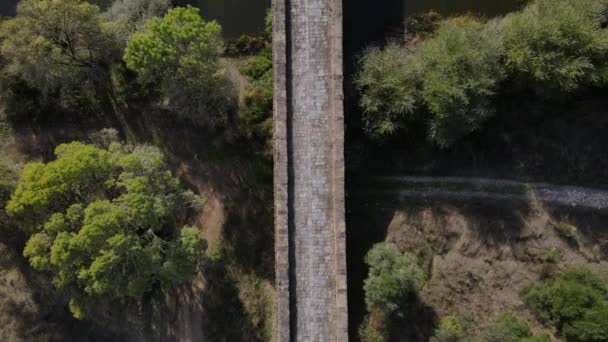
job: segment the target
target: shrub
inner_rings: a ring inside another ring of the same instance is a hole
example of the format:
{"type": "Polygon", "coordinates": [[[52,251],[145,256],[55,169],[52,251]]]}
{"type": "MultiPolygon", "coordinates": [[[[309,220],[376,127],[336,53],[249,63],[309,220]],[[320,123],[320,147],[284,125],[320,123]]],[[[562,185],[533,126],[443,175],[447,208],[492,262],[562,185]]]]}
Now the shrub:
{"type": "Polygon", "coordinates": [[[421,60],[423,73],[421,97],[430,114],[430,138],[441,146],[447,146],[478,128],[493,111],[489,103],[490,97],[495,93],[498,83],[504,76],[504,71],[500,61],[502,50],[501,40],[495,22],[490,22],[485,27],[478,21],[466,18],[459,20],[450,20],[444,23],[434,37],[421,45],[418,53],[421,60]]]}
{"type": "Polygon", "coordinates": [[[364,282],[365,299],[368,311],[372,311],[376,309],[380,310],[387,314],[397,313],[401,315],[404,302],[409,296],[416,294],[423,285],[425,281],[425,274],[419,264],[417,257],[409,253],[402,253],[395,244],[384,242],[375,245],[368,253],[365,258],[365,262],[369,267],[369,273],[364,282]]]}
{"type": "Polygon", "coordinates": [[[531,287],[523,293],[524,302],[540,321],[547,323],[554,323],[562,336],[569,341],[608,341],[608,297],[608,287],[606,280],[584,268],[573,268],[552,279],[531,287]]]}
{"type": "Polygon", "coordinates": [[[501,25],[504,37],[506,64],[510,72],[521,75],[537,82],[544,87],[557,88],[566,91],[571,91],[585,85],[604,84],[608,79],[608,63],[606,59],[608,52],[608,31],[605,27],[608,2],[604,0],[537,0],[532,2],[522,11],[507,16],[501,25]]]}
{"type": "Polygon", "coordinates": [[[360,69],[356,77],[356,85],[361,94],[360,99],[360,105],[364,111],[363,120],[366,132],[374,138],[382,138],[394,135],[404,129],[417,118],[415,114],[420,104],[420,93],[422,74],[419,61],[416,56],[408,49],[395,44],[389,44],[385,49],[371,48],[365,51],[359,62],[360,69]]]}
{"type": "Polygon", "coordinates": [[[554,225],[554,226],[557,232],[563,237],[567,239],[575,239],[578,231],[577,227],[565,221],[561,221],[554,225]]]}
{"type": "Polygon", "coordinates": [[[443,18],[441,14],[432,10],[426,13],[419,14],[406,18],[404,22],[406,36],[416,36],[425,37],[435,32],[440,26],[441,22],[443,18]]]}
{"type": "Polygon", "coordinates": [[[243,129],[246,135],[261,146],[261,155],[269,161],[272,157],[272,128],[273,94],[272,53],[271,49],[266,48],[258,55],[250,58],[241,69],[241,72],[248,78],[249,82],[244,94],[242,107],[239,114],[243,129]]]}
{"type": "Polygon", "coordinates": [[[535,0],[522,10],[502,18],[483,22],[465,16],[446,20],[436,29],[436,15],[411,18],[406,24],[412,31],[435,32],[431,34],[423,34],[421,43],[400,45],[390,44],[383,49],[369,48],[360,60],[356,83],[359,92],[365,130],[372,138],[389,138],[399,134],[416,132],[424,124],[430,140],[440,147],[449,147],[462,138],[479,129],[495,111],[498,102],[493,103],[496,94],[502,92],[509,96],[509,89],[500,87],[506,85],[517,87],[523,85],[521,90],[538,89],[556,91],[561,95],[588,86],[603,86],[608,79],[608,33],[607,24],[608,0],[535,0]]]}
{"type": "Polygon", "coordinates": [[[400,47],[396,45],[390,45],[383,50],[371,49],[366,52],[360,62],[361,69],[357,77],[356,82],[361,94],[360,104],[364,111],[363,119],[369,134],[375,137],[391,136],[417,119],[427,122],[429,138],[439,146],[446,147],[478,128],[493,111],[489,102],[504,74],[500,60],[502,52],[502,45],[496,22],[491,22],[485,25],[471,18],[461,18],[445,21],[433,37],[414,47],[400,47]]]}
{"type": "Polygon", "coordinates": [[[178,180],[171,175],[159,150],[150,146],[127,147],[114,143],[109,150],[75,142],[58,146],[55,152],[57,159],[48,163],[33,162],[26,165],[6,209],[20,224],[29,237],[23,253],[34,269],[49,272],[56,287],[69,294],[71,311],[75,317],[82,318],[94,307],[107,301],[128,304],[141,303],[144,297],[156,291],[179,285],[190,279],[206,245],[198,228],[185,225],[189,209],[195,209],[199,200],[192,192],[181,190],[178,180]]]}
{"type": "Polygon", "coordinates": [[[471,330],[473,322],[470,318],[462,316],[448,315],[449,316],[442,317],[436,330],[430,340],[432,342],[457,342],[466,341],[470,338],[471,330]]]}
{"type": "Polygon", "coordinates": [[[483,340],[489,342],[516,342],[528,337],[532,336],[529,326],[527,322],[519,319],[511,314],[502,314],[497,320],[483,335],[483,340]]]}
{"type": "Polygon", "coordinates": [[[383,342],[388,341],[389,329],[389,320],[384,312],[380,310],[373,310],[367,314],[364,321],[359,329],[359,337],[362,342],[383,342]]]}

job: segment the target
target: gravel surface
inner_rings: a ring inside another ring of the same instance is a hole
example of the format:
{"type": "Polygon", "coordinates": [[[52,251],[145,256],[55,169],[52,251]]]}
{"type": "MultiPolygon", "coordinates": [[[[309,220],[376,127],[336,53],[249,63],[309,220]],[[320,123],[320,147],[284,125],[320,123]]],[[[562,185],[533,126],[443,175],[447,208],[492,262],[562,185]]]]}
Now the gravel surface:
{"type": "Polygon", "coordinates": [[[608,209],[608,191],[574,186],[555,185],[544,183],[528,183],[502,179],[447,177],[426,177],[392,176],[375,179],[380,182],[389,182],[394,188],[386,191],[393,193],[397,192],[400,196],[407,197],[471,199],[476,198],[483,198],[503,200],[531,200],[535,199],[542,202],[571,207],[576,207],[600,210],[608,209]],[[521,191],[513,191],[513,189],[521,189],[521,191]]]}

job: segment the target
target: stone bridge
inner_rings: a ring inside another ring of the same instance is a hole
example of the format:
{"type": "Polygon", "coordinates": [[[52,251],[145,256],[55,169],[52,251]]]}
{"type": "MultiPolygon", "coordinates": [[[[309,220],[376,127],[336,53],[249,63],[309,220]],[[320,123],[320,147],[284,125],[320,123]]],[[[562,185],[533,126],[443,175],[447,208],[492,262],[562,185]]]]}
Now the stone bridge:
{"type": "Polygon", "coordinates": [[[274,178],[276,276],[275,341],[348,341],[347,314],[344,188],[344,128],[343,107],[342,0],[274,0],[274,29],[273,36],[274,68],[274,178]]]}

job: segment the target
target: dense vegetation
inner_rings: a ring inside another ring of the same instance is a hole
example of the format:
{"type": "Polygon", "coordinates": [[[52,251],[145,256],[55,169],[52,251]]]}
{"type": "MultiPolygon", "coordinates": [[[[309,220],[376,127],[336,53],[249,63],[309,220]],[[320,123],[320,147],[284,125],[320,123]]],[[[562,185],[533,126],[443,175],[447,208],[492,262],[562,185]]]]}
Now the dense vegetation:
{"type": "Polygon", "coordinates": [[[608,341],[608,288],[608,282],[596,274],[586,269],[580,268],[574,268],[560,274],[554,278],[532,287],[525,292],[523,297],[526,304],[541,322],[554,324],[564,339],[568,341],[608,341]]]}
{"type": "MultiPolygon", "coordinates": [[[[0,20],[0,246],[13,248],[39,276],[41,288],[55,307],[68,307],[78,322],[63,314],[57,320],[91,329],[97,327],[114,335],[151,339],[170,333],[185,334],[190,332],[176,330],[176,317],[185,310],[207,311],[213,319],[186,323],[199,325],[188,328],[203,331],[210,339],[269,339],[272,313],[270,279],[272,240],[268,238],[271,219],[268,203],[272,94],[270,36],[271,23],[267,17],[267,32],[242,37],[234,44],[225,41],[219,23],[203,20],[195,7],[175,7],[171,0],[126,0],[104,1],[66,0],[21,0],[14,17],[0,20]],[[185,176],[190,187],[200,193],[213,189],[226,202],[213,209],[223,218],[211,217],[211,222],[222,225],[209,250],[202,234],[208,210],[203,209],[204,202],[173,175],[185,176]],[[191,286],[193,278],[208,284],[190,297],[178,295],[191,286]],[[247,81],[246,94],[238,94],[234,82],[240,70],[247,81]],[[255,211],[255,224],[244,222],[255,211]],[[21,139],[33,131],[34,140],[21,139]],[[194,296],[213,298],[205,301],[195,300],[194,296]],[[209,175],[198,171],[213,170],[209,175]]],[[[39,330],[52,329],[41,322],[39,330]]]]}
{"type": "Polygon", "coordinates": [[[413,26],[423,35],[422,39],[407,39],[404,45],[393,43],[384,48],[371,48],[362,57],[356,82],[361,93],[360,105],[364,111],[363,119],[366,131],[373,137],[387,139],[404,133],[412,134],[415,129],[423,128],[429,140],[441,147],[449,147],[472,132],[482,130],[489,117],[510,114],[500,110],[497,101],[501,95],[512,93],[517,88],[530,89],[540,96],[558,96],[579,91],[588,87],[605,85],[607,80],[608,31],[605,27],[608,2],[593,0],[539,0],[531,2],[525,9],[502,18],[486,21],[473,17],[460,17],[446,20],[437,25],[431,25],[438,17],[427,18],[426,25],[413,26]]]}
{"type": "Polygon", "coordinates": [[[365,300],[367,306],[368,314],[366,321],[359,331],[360,338],[365,341],[383,341],[388,338],[391,324],[402,319],[408,319],[407,314],[414,311],[409,306],[413,307],[418,292],[422,287],[426,279],[426,274],[421,268],[417,257],[407,252],[401,252],[395,244],[388,242],[384,242],[375,245],[366,256],[365,261],[369,268],[369,273],[364,282],[365,300]]]}
{"type": "Polygon", "coordinates": [[[160,104],[174,111],[178,115],[197,121],[215,125],[226,122],[235,95],[230,82],[219,64],[219,58],[223,52],[224,46],[220,25],[215,22],[206,22],[198,15],[198,8],[174,8],[162,18],[154,18],[147,22],[140,31],[136,32],[129,38],[125,51],[124,59],[128,67],[137,73],[140,81],[145,85],[158,85],[160,93],[165,95],[160,104]]]}
{"type": "Polygon", "coordinates": [[[90,309],[108,300],[140,303],[144,295],[162,288],[176,286],[190,279],[199,259],[205,251],[205,242],[197,228],[184,225],[190,208],[196,208],[199,200],[193,193],[181,190],[177,179],[173,177],[164,162],[162,153],[153,147],[129,147],[113,144],[109,150],[79,143],[58,146],[55,153],[58,159],[46,164],[38,162],[28,163],[23,170],[15,191],[7,206],[7,212],[18,219],[23,230],[30,236],[24,250],[25,255],[34,269],[52,273],[53,285],[70,293],[70,309],[76,318],[83,318],[90,309]]]}
{"type": "MultiPolygon", "coordinates": [[[[272,32],[272,12],[268,10],[265,20],[266,25],[264,36],[264,42],[260,50],[255,56],[249,58],[242,67],[241,72],[248,78],[249,83],[245,92],[243,101],[244,103],[243,109],[240,113],[241,120],[245,133],[260,145],[256,150],[266,159],[272,159],[272,131],[273,87],[272,50],[270,44],[272,32]]],[[[248,48],[244,51],[249,51],[252,49],[248,48]]]]}

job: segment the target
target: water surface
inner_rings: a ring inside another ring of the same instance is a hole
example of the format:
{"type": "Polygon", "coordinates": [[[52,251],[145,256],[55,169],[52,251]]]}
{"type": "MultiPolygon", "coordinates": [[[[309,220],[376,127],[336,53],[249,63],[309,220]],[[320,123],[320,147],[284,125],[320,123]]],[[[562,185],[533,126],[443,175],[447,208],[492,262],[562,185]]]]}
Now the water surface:
{"type": "Polygon", "coordinates": [[[227,38],[234,38],[245,33],[261,32],[264,28],[264,20],[266,11],[271,5],[271,0],[190,0],[189,3],[200,8],[200,12],[202,17],[208,20],[216,20],[223,26],[224,34],[227,38]]]}

